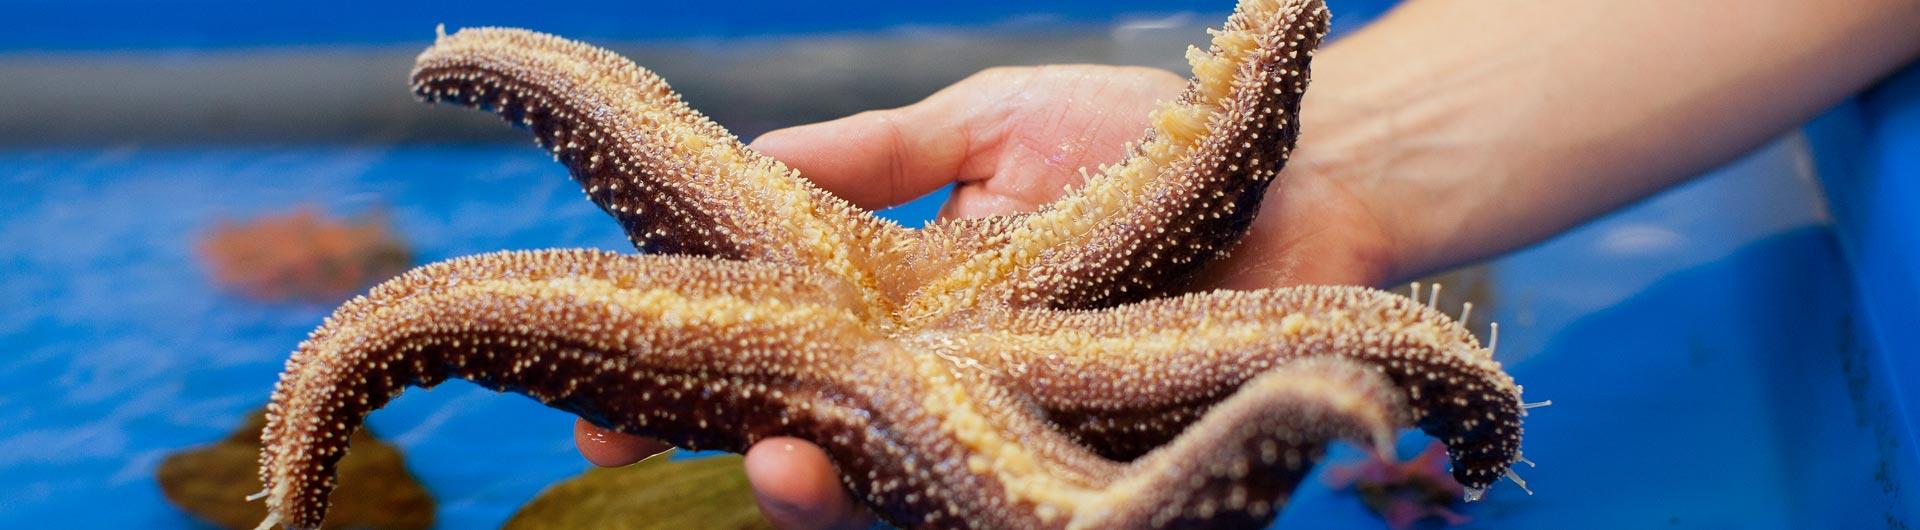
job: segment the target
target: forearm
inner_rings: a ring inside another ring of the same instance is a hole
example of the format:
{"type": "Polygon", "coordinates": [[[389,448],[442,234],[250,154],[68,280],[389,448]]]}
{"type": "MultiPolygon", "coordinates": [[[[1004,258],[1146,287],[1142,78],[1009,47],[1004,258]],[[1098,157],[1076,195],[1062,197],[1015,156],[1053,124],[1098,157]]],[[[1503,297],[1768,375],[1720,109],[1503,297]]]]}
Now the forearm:
{"type": "Polygon", "coordinates": [[[1580,0],[1554,1],[1427,0],[1408,3],[1373,25],[1323,51],[1314,63],[1314,82],[1303,110],[1303,138],[1297,158],[1316,171],[1332,172],[1362,197],[1392,239],[1395,279],[1426,273],[1525,246],[1679,182],[1752,149],[1912,59],[1920,50],[1920,0],[1868,0],[1840,3],[1787,0],[1580,0]]]}

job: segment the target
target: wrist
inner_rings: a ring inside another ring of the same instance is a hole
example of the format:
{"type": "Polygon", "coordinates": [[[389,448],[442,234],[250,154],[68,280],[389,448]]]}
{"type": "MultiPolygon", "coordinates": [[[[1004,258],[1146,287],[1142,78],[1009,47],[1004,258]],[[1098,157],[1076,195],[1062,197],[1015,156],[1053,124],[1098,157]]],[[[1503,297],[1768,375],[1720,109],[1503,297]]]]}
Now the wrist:
{"type": "Polygon", "coordinates": [[[1343,56],[1335,52],[1321,58],[1326,74],[1318,73],[1302,109],[1301,137],[1278,186],[1284,193],[1297,196],[1277,198],[1282,202],[1314,202],[1297,206],[1311,210],[1331,209],[1336,211],[1319,214],[1324,219],[1302,220],[1313,225],[1342,224],[1326,229],[1344,231],[1356,268],[1344,282],[1377,286],[1391,284],[1420,273],[1422,257],[1428,254],[1427,232],[1417,229],[1420,217],[1402,201],[1413,194],[1419,183],[1400,182],[1407,152],[1394,141],[1405,132],[1395,130],[1390,108],[1379,101],[1355,96],[1358,87],[1341,70],[1343,56]]]}
{"type": "Polygon", "coordinates": [[[1489,95],[1483,87],[1461,81],[1436,87],[1434,80],[1465,66],[1443,54],[1429,54],[1424,61],[1405,61],[1406,57],[1418,55],[1404,37],[1364,30],[1325,50],[1316,60],[1314,79],[1302,109],[1302,136],[1289,172],[1297,168],[1303,178],[1322,179],[1351,197],[1359,212],[1348,222],[1365,222],[1378,234],[1380,248],[1368,251],[1379,270],[1374,285],[1395,284],[1479,258],[1484,242],[1475,238],[1487,232],[1470,227],[1492,213],[1493,202],[1514,166],[1488,146],[1509,145],[1516,139],[1501,136],[1521,128],[1511,122],[1524,117],[1510,108],[1494,112],[1476,106],[1489,95]]]}

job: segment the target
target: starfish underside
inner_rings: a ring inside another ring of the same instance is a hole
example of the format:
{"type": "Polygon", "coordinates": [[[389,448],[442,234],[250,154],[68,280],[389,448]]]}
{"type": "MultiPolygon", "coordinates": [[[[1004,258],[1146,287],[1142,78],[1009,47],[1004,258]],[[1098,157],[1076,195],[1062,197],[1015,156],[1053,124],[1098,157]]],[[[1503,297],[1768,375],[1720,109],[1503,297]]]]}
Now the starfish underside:
{"type": "Polygon", "coordinates": [[[452,377],[523,394],[611,429],[665,439],[682,447],[739,451],[768,436],[797,436],[825,447],[850,490],[892,523],[911,527],[1054,528],[1253,527],[1271,520],[1327,443],[1339,439],[1385,448],[1397,427],[1418,426],[1448,444],[1457,480],[1471,488],[1487,488],[1517,459],[1522,411],[1519,389],[1465,327],[1427,305],[1390,293],[1358,287],[1311,287],[1169,296],[1240,237],[1293,146],[1310,57],[1326,29],[1327,13],[1318,0],[1247,0],[1214,36],[1209,50],[1189,49],[1195,77],[1185,94],[1155,111],[1150,129],[1121,164],[1101,168],[1085,185],[1035,214],[936,223],[914,231],[880,220],[813,186],[684,105],[661,79],[610,52],[547,35],[512,29],[471,29],[441,38],[418,58],[413,89],[425,99],[490,109],[529,128],[630,236],[650,256],[575,250],[496,253],[425,265],[343,306],[294,353],[272,397],[261,472],[272,523],[315,528],[324,515],[334,467],[364,416],[410,386],[431,386],[452,377]]]}

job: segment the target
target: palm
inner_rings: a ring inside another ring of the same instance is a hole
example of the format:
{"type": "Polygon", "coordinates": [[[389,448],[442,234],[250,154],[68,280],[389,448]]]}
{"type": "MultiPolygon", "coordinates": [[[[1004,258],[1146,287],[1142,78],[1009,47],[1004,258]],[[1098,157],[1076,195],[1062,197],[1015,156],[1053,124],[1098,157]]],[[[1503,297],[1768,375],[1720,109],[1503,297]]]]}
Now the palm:
{"type": "MultiPolygon", "coordinates": [[[[940,214],[944,217],[977,217],[1031,211],[1058,198],[1064,190],[1081,182],[1081,169],[1122,160],[1126,143],[1138,138],[1156,101],[1176,97],[1186,81],[1157,69],[1079,65],[990,70],[961,82],[928,101],[972,110],[956,131],[969,147],[954,177],[956,188],[940,214]]],[[[1313,162],[1310,142],[1303,142],[1300,153],[1271,188],[1256,223],[1231,256],[1208,267],[1195,288],[1255,289],[1305,283],[1375,285],[1391,279],[1388,238],[1353,186],[1321,171],[1313,162]]]]}

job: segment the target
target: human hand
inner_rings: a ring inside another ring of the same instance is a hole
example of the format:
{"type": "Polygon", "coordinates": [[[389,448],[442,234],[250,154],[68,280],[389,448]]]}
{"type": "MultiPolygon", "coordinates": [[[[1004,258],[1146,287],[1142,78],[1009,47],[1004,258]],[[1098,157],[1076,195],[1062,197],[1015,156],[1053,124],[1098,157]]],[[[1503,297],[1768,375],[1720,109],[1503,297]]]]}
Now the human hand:
{"type": "MultiPolygon", "coordinates": [[[[878,209],[903,203],[953,183],[958,184],[940,213],[943,218],[977,217],[1033,211],[1080,183],[1081,169],[1122,160],[1126,143],[1138,139],[1156,102],[1176,98],[1186,83],[1171,73],[1155,69],[1078,65],[988,69],[909,106],[769,132],[755,140],[752,147],[794,168],[824,188],[864,208],[878,209]]],[[[1204,269],[1195,288],[1263,288],[1302,283],[1373,284],[1387,279],[1392,272],[1387,235],[1351,185],[1326,176],[1303,144],[1269,193],[1252,228],[1231,256],[1204,269]]],[[[874,518],[846,493],[830,460],[817,445],[793,438],[773,438],[756,443],[746,454],[745,468],[762,510],[775,525],[787,529],[866,528],[874,518]]],[[[667,449],[658,441],[608,431],[580,421],[575,440],[585,458],[601,466],[626,465],[667,449]]]]}

